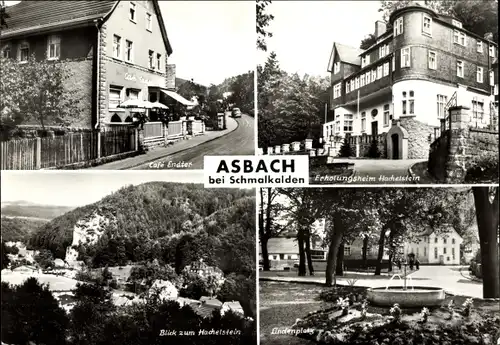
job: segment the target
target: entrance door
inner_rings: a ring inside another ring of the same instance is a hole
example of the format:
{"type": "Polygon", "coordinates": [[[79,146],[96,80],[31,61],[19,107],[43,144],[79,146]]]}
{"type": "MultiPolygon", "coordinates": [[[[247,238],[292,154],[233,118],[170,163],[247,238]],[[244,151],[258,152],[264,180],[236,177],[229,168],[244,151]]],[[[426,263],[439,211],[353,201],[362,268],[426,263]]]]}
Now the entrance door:
{"type": "Polygon", "coordinates": [[[373,121],[371,124],[371,133],[373,136],[377,136],[378,134],[378,121],[373,121]]]}
{"type": "Polygon", "coordinates": [[[392,145],[392,159],[399,159],[399,135],[397,134],[393,134],[391,135],[392,145]]]}

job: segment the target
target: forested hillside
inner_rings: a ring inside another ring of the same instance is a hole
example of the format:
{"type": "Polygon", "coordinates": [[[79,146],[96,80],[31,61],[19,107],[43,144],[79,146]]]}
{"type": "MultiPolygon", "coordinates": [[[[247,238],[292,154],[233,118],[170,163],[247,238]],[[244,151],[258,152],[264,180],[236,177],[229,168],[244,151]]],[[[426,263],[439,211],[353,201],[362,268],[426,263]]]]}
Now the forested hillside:
{"type": "Polygon", "coordinates": [[[1,216],[1,230],[2,240],[6,242],[12,241],[15,242],[19,241],[24,242],[29,239],[29,235],[37,229],[47,223],[47,221],[39,219],[17,218],[12,218],[1,216]]]}
{"type": "Polygon", "coordinates": [[[125,187],[96,203],[75,209],[51,221],[38,229],[31,237],[29,243],[35,249],[50,249],[56,258],[64,258],[66,249],[72,242],[74,228],[78,221],[89,218],[96,214],[116,221],[109,224],[96,244],[79,246],[78,250],[81,260],[94,267],[101,267],[107,265],[123,265],[127,262],[149,261],[155,258],[172,265],[179,271],[194,260],[204,258],[207,263],[219,267],[226,273],[235,272],[249,274],[254,267],[255,259],[255,231],[254,220],[255,200],[251,190],[217,189],[204,189],[201,185],[153,182],[140,185],[125,187]]]}

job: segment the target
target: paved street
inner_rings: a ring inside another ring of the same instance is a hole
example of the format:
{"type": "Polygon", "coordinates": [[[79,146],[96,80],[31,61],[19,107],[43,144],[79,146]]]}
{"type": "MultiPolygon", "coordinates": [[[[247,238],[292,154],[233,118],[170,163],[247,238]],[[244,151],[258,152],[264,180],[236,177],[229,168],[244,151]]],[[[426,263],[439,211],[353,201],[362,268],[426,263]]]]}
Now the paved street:
{"type": "Polygon", "coordinates": [[[150,169],[150,166],[157,166],[153,169],[159,169],[162,162],[165,169],[176,169],[176,167],[168,167],[169,162],[184,165],[181,169],[201,169],[203,164],[203,155],[238,155],[253,154],[254,150],[254,118],[242,114],[242,118],[236,119],[228,118],[227,130],[221,131],[208,131],[203,135],[197,136],[188,140],[181,140],[170,146],[166,147],[156,148],[145,154],[116,161],[90,168],[88,169],[104,170],[150,169]]]}
{"type": "MultiPolygon", "coordinates": [[[[239,125],[235,130],[221,137],[173,154],[162,157],[153,163],[158,165],[162,163],[166,170],[169,162],[176,163],[184,162],[191,165],[186,169],[203,169],[203,157],[213,155],[253,155],[255,150],[254,143],[254,118],[247,115],[242,115],[242,117],[235,119],[239,125]]],[[[135,169],[148,169],[152,163],[148,163],[132,168],[135,169]]],[[[229,117],[228,121],[235,121],[229,117]]]]}
{"type": "MultiPolygon", "coordinates": [[[[419,270],[410,274],[411,278],[408,278],[407,282],[408,286],[419,286],[440,287],[450,294],[467,296],[477,298],[482,298],[482,283],[469,279],[468,269],[467,266],[421,266],[419,270]]],[[[382,287],[398,285],[402,284],[396,276],[391,281],[389,276],[375,276],[371,275],[366,277],[360,276],[357,277],[356,286],[375,287],[382,287]]],[[[304,277],[292,276],[277,276],[281,273],[276,271],[276,275],[271,277],[266,272],[266,277],[275,281],[281,281],[314,282],[323,284],[325,280],[324,272],[316,272],[314,277],[308,276],[304,277]]],[[[337,277],[337,284],[342,285],[348,285],[347,280],[353,278],[347,277],[337,277]]]]}
{"type": "Polygon", "coordinates": [[[355,183],[364,184],[414,184],[413,180],[403,180],[407,177],[410,178],[409,169],[414,163],[425,161],[425,159],[392,160],[386,159],[356,159],[347,161],[354,163],[354,176],[365,179],[366,181],[355,183]]]}

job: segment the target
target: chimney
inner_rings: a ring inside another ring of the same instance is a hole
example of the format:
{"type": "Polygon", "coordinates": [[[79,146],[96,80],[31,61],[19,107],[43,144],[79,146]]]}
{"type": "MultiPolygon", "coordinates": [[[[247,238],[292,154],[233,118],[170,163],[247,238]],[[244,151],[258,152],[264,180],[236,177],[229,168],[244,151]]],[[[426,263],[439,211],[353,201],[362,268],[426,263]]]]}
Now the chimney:
{"type": "Polygon", "coordinates": [[[168,64],[166,67],[165,85],[166,89],[173,90],[175,90],[176,86],[175,82],[176,74],[176,65],[174,64],[168,64]]]}
{"type": "Polygon", "coordinates": [[[384,21],[378,20],[375,23],[375,33],[374,33],[376,38],[380,37],[381,35],[385,33],[387,29],[387,25],[384,21]]]}
{"type": "Polygon", "coordinates": [[[491,41],[493,41],[493,34],[492,32],[488,32],[484,34],[484,39],[491,41]]]}

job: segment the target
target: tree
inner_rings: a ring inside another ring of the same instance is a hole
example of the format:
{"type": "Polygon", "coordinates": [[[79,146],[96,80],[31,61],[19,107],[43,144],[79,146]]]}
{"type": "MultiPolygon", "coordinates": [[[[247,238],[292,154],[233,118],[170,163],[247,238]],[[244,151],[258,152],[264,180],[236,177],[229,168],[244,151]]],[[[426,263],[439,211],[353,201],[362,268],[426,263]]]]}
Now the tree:
{"type": "Polygon", "coordinates": [[[260,188],[259,191],[260,196],[259,211],[259,238],[261,247],[261,251],[263,259],[263,271],[269,271],[270,267],[268,251],[268,247],[267,247],[269,239],[279,236],[279,234],[287,228],[287,226],[277,222],[277,218],[283,209],[280,203],[276,202],[276,198],[280,195],[277,189],[269,188],[260,188]]]}
{"type": "Polygon", "coordinates": [[[378,140],[375,136],[372,140],[367,154],[369,158],[379,158],[381,157],[381,153],[378,146],[378,140]]]}
{"type": "Polygon", "coordinates": [[[44,130],[46,125],[69,125],[73,119],[74,114],[79,112],[79,98],[77,94],[77,87],[69,79],[73,74],[64,61],[38,61],[32,55],[25,64],[21,65],[11,59],[2,59],[2,77],[0,83],[0,112],[2,116],[2,127],[16,125],[27,119],[35,120],[44,130]]]}
{"type": "Polygon", "coordinates": [[[7,248],[4,241],[1,241],[1,251],[0,256],[1,254],[1,260],[2,270],[5,268],[7,268],[10,262],[10,260],[8,257],[7,248]]]}
{"type": "Polygon", "coordinates": [[[377,39],[377,38],[374,34],[370,34],[362,40],[360,44],[360,49],[366,50],[367,49],[376,43],[377,39]]]}
{"type": "Polygon", "coordinates": [[[0,3],[0,29],[7,28],[8,28],[8,25],[6,19],[10,18],[10,16],[7,12],[6,14],[6,8],[5,1],[3,0],[0,3]]]}
{"type": "Polygon", "coordinates": [[[272,3],[272,1],[264,0],[256,0],[256,21],[257,43],[257,48],[263,51],[267,51],[267,47],[266,40],[267,37],[272,37],[272,33],[267,29],[274,17],[272,14],[266,13],[266,7],[272,3]]]}
{"type": "Polygon", "coordinates": [[[345,136],[344,139],[339,151],[339,157],[345,157],[343,158],[351,157],[355,156],[355,155],[349,141],[349,136],[345,136]]]}
{"type": "Polygon", "coordinates": [[[498,241],[499,236],[498,232],[499,226],[499,192],[498,187],[472,187],[474,198],[480,243],[481,260],[483,276],[483,298],[500,298],[499,248],[498,241]]]}
{"type": "Polygon", "coordinates": [[[54,266],[54,259],[51,251],[47,250],[40,250],[40,251],[34,258],[35,262],[43,269],[46,269],[54,266]]]}
{"type": "Polygon", "coordinates": [[[30,343],[43,344],[66,344],[66,336],[69,323],[64,310],[60,307],[58,301],[54,298],[47,285],[43,285],[38,282],[36,278],[30,277],[22,284],[15,287],[11,287],[2,281],[2,342],[14,344],[26,344],[30,343]]]}

